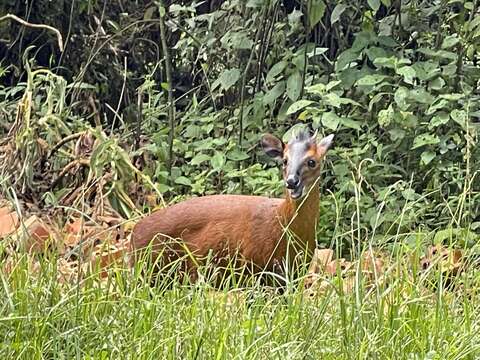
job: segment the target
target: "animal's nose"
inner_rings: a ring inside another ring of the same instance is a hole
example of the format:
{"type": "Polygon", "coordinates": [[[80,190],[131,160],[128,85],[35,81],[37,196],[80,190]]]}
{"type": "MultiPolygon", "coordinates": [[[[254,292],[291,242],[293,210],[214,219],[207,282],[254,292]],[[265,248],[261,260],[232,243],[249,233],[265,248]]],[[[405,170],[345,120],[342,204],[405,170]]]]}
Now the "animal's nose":
{"type": "Polygon", "coordinates": [[[289,189],[295,189],[299,184],[299,177],[295,175],[289,175],[286,181],[286,187],[289,189]]]}

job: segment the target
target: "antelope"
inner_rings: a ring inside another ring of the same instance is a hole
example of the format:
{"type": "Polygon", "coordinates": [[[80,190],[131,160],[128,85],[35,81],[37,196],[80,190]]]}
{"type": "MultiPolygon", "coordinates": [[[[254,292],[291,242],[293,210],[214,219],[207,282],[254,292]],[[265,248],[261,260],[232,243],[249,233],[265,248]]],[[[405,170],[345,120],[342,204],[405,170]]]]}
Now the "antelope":
{"type": "Polygon", "coordinates": [[[287,255],[292,258],[301,253],[308,253],[306,259],[310,258],[316,246],[315,234],[319,211],[319,190],[318,181],[320,177],[321,163],[333,140],[333,133],[318,141],[316,136],[303,131],[292,136],[291,140],[285,144],[278,138],[270,134],[264,135],[261,140],[262,148],[268,156],[283,161],[283,178],[286,189],[284,198],[272,198],[261,196],[235,195],[215,195],[193,198],[159,210],[144,218],[137,223],[133,230],[131,246],[135,256],[150,247],[153,260],[158,258],[170,262],[188,253],[192,255],[182,266],[191,279],[195,282],[198,260],[212,255],[217,263],[231,259],[234,253],[242,265],[247,264],[258,271],[274,271],[275,266],[289,261],[287,255]],[[298,246],[289,247],[288,232],[298,246]]]}

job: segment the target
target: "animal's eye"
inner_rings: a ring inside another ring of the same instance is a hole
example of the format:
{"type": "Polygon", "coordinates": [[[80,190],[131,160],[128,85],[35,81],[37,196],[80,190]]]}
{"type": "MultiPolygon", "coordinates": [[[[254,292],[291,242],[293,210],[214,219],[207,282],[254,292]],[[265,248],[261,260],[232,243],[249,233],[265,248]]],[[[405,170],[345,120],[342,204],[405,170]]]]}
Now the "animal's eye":
{"type": "Polygon", "coordinates": [[[283,159],[283,165],[286,166],[287,166],[288,162],[288,160],[287,159],[283,159]]]}
{"type": "Polygon", "coordinates": [[[310,168],[314,168],[316,165],[316,164],[315,160],[309,159],[311,160],[308,160],[307,164],[310,168]]]}

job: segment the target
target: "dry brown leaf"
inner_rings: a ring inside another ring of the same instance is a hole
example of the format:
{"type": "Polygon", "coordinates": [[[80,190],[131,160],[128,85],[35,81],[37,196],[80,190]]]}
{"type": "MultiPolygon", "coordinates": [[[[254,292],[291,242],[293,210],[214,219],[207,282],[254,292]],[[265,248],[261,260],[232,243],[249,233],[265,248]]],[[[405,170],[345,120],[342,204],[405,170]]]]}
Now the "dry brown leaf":
{"type": "Polygon", "coordinates": [[[17,230],[12,236],[12,237],[19,248],[31,253],[43,253],[48,247],[56,242],[55,233],[46,223],[35,215],[32,215],[25,221],[21,223],[17,230]]]}
{"type": "Polygon", "coordinates": [[[342,274],[348,271],[352,268],[353,263],[348,261],[344,258],[340,258],[332,261],[330,263],[329,262],[325,268],[325,272],[330,275],[336,275],[337,273],[337,268],[339,268],[341,274],[342,274]]]}
{"type": "Polygon", "coordinates": [[[18,228],[19,224],[19,218],[16,212],[9,212],[9,208],[3,208],[1,209],[0,210],[0,239],[8,235],[13,233],[18,228]]]}
{"type": "Polygon", "coordinates": [[[447,272],[452,275],[456,275],[464,270],[463,251],[459,249],[449,249],[441,245],[436,245],[428,248],[425,256],[420,259],[420,264],[422,269],[426,270],[433,266],[437,266],[443,272],[447,272]]]}
{"type": "Polygon", "coordinates": [[[100,277],[104,277],[108,276],[108,269],[117,266],[121,266],[125,267],[128,262],[126,259],[126,256],[129,250],[129,246],[128,242],[124,241],[123,242],[119,242],[113,245],[99,246],[96,248],[92,254],[92,258],[90,262],[90,267],[93,269],[100,269],[100,277]]]}
{"type": "Polygon", "coordinates": [[[309,288],[316,282],[321,278],[321,274],[323,274],[325,270],[326,265],[332,260],[334,254],[333,250],[329,249],[315,249],[314,254],[311,261],[307,275],[304,281],[304,287],[309,288]]]}

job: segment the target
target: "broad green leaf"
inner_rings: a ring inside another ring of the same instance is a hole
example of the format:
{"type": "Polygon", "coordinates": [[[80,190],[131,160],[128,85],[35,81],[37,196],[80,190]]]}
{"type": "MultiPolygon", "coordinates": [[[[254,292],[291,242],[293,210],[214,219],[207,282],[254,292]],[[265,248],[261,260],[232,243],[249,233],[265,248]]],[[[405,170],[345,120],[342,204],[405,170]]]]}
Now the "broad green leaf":
{"type": "Polygon", "coordinates": [[[175,178],[175,183],[178,184],[187,186],[191,186],[192,184],[191,180],[189,178],[182,176],[175,178]]]}
{"type": "Polygon", "coordinates": [[[387,53],[385,50],[385,49],[375,46],[371,46],[365,51],[368,57],[371,61],[373,61],[378,58],[382,58],[386,57],[387,53]]]}
{"type": "Polygon", "coordinates": [[[391,49],[395,48],[400,45],[399,44],[392,36],[386,35],[379,35],[377,38],[377,39],[379,46],[381,46],[385,48],[391,48],[391,49]]]}
{"type": "Polygon", "coordinates": [[[272,66],[268,73],[267,72],[266,81],[268,83],[272,83],[279,74],[283,72],[283,71],[287,65],[287,62],[285,61],[281,61],[272,66]]]}
{"type": "Polygon", "coordinates": [[[231,34],[231,35],[229,39],[229,43],[232,47],[233,49],[242,50],[247,50],[252,49],[253,45],[253,41],[248,37],[248,33],[243,31],[240,32],[236,31],[231,34]]]}
{"type": "Polygon", "coordinates": [[[246,7],[255,8],[261,8],[264,3],[264,1],[262,0],[249,0],[246,5],[246,7]]]}
{"type": "Polygon", "coordinates": [[[323,95],[326,93],[327,89],[326,90],[326,85],[322,83],[318,83],[318,84],[313,85],[305,88],[306,92],[313,94],[319,95],[323,95]]]}
{"type": "Polygon", "coordinates": [[[333,80],[335,81],[330,81],[330,82],[326,84],[325,89],[328,91],[332,90],[334,88],[342,82],[338,80],[333,80]]]}
{"type": "Polygon", "coordinates": [[[433,103],[435,99],[430,93],[423,88],[417,86],[414,89],[410,90],[409,99],[418,103],[426,104],[429,105],[433,103]]]}
{"type": "Polygon", "coordinates": [[[361,86],[373,86],[381,82],[387,78],[388,77],[384,75],[375,74],[371,75],[367,75],[357,80],[356,85],[361,86]]]}
{"type": "Polygon", "coordinates": [[[474,29],[480,25],[480,18],[479,16],[475,16],[472,21],[468,22],[468,27],[469,31],[473,31],[474,29]]]}
{"type": "Polygon", "coordinates": [[[222,90],[227,90],[231,88],[239,79],[241,75],[241,73],[239,69],[235,68],[231,69],[228,69],[223,71],[219,77],[212,85],[212,91],[220,86],[222,90]]]}
{"type": "Polygon", "coordinates": [[[301,90],[302,86],[302,79],[301,75],[299,71],[295,71],[292,75],[290,75],[287,81],[287,94],[289,98],[293,101],[296,101],[300,95],[301,90]]]}
{"type": "Polygon", "coordinates": [[[384,128],[389,126],[392,121],[394,117],[394,110],[392,104],[390,104],[388,108],[383,110],[379,111],[378,118],[378,122],[380,126],[384,128]]]}
{"type": "Polygon", "coordinates": [[[359,53],[351,49],[347,49],[338,56],[337,59],[335,66],[336,71],[338,71],[342,70],[349,64],[353,62],[358,59],[359,55],[359,53]]]}
{"type": "Polygon", "coordinates": [[[171,191],[172,189],[171,187],[165,184],[161,183],[156,183],[155,186],[160,193],[164,193],[168,191],[171,191]]]}
{"type": "Polygon", "coordinates": [[[322,125],[329,129],[333,130],[337,129],[340,122],[340,117],[338,116],[333,112],[326,112],[322,114],[322,125]]]}
{"type": "Polygon", "coordinates": [[[312,104],[313,102],[313,101],[302,99],[301,99],[292,104],[288,109],[286,114],[289,115],[295,113],[300,110],[312,104]]]}
{"type": "Polygon", "coordinates": [[[433,128],[446,124],[449,120],[449,114],[444,112],[439,112],[435,116],[434,115],[430,121],[429,128],[433,128]]]}
{"type": "Polygon", "coordinates": [[[460,40],[459,39],[456,35],[452,35],[448,36],[443,40],[442,45],[442,49],[447,49],[452,47],[459,43],[460,40]]]}
{"type": "Polygon", "coordinates": [[[394,114],[395,119],[403,125],[403,127],[409,128],[413,129],[417,127],[418,123],[418,117],[411,112],[407,111],[396,111],[394,114]]]}
{"type": "Polygon", "coordinates": [[[411,149],[415,149],[426,145],[434,145],[439,143],[440,139],[436,135],[426,134],[422,134],[415,137],[413,145],[411,149]]]}
{"type": "Polygon", "coordinates": [[[347,118],[342,118],[344,117],[340,118],[340,125],[342,125],[342,126],[356,130],[361,130],[361,123],[358,121],[347,118]]]}
{"type": "Polygon", "coordinates": [[[190,162],[191,165],[195,166],[200,164],[203,162],[210,160],[211,157],[205,154],[197,154],[190,162]]]}
{"type": "Polygon", "coordinates": [[[384,67],[393,69],[396,68],[398,59],[397,58],[392,56],[393,57],[377,57],[373,62],[376,67],[384,67]]]}
{"type": "Polygon", "coordinates": [[[414,190],[409,188],[402,191],[402,196],[403,196],[405,200],[412,201],[414,201],[418,196],[415,192],[414,190]]]}
{"type": "Polygon", "coordinates": [[[380,0],[367,0],[368,3],[371,9],[375,11],[373,12],[377,12],[380,6],[380,0]]]}
{"type": "Polygon", "coordinates": [[[450,62],[452,63],[446,65],[442,67],[442,75],[446,78],[450,77],[455,75],[457,70],[457,65],[455,61],[450,62]]]}
{"type": "Polygon", "coordinates": [[[217,171],[222,169],[226,161],[225,156],[223,153],[217,151],[213,157],[210,160],[213,170],[217,170],[217,171]]]}
{"type": "Polygon", "coordinates": [[[409,95],[409,91],[407,88],[400,86],[397,90],[394,95],[394,98],[395,102],[401,110],[406,110],[408,109],[409,105],[407,101],[409,95]]]}
{"type": "Polygon", "coordinates": [[[397,74],[402,75],[406,83],[414,85],[413,84],[416,73],[414,68],[410,66],[405,66],[398,69],[396,70],[397,74]]]}
{"type": "Polygon", "coordinates": [[[445,83],[445,82],[442,77],[438,77],[431,81],[430,81],[429,85],[431,89],[436,90],[440,90],[444,87],[445,83]]]}
{"type": "Polygon", "coordinates": [[[365,70],[360,70],[353,68],[347,68],[339,72],[338,77],[341,80],[343,89],[344,88],[349,88],[353,87],[356,81],[360,78],[366,74],[365,70]]]}
{"type": "Polygon", "coordinates": [[[203,132],[201,127],[197,125],[193,124],[191,124],[187,126],[185,130],[185,137],[188,138],[199,138],[202,134],[203,132]]]}
{"type": "Polygon", "coordinates": [[[391,0],[381,0],[381,3],[385,5],[387,8],[390,7],[391,3],[391,0]]]}
{"type": "Polygon", "coordinates": [[[315,47],[315,48],[308,52],[307,51],[307,55],[310,59],[311,58],[315,56],[319,56],[323,54],[329,50],[328,48],[319,47],[315,47]]]}
{"type": "Polygon", "coordinates": [[[284,93],[285,89],[285,81],[280,81],[282,82],[279,82],[271,89],[265,94],[263,98],[263,102],[266,106],[272,104],[284,93]]]}
{"type": "Polygon", "coordinates": [[[374,105],[381,101],[386,94],[387,93],[381,92],[376,94],[372,97],[372,98],[369,103],[368,110],[369,112],[373,111],[373,109],[374,105]]]}
{"type": "Polygon", "coordinates": [[[157,6],[149,6],[151,7],[147,8],[144,14],[143,19],[146,20],[151,20],[153,17],[153,15],[157,8],[157,6]]]}
{"type": "Polygon", "coordinates": [[[412,66],[414,69],[418,78],[423,81],[427,81],[431,80],[436,77],[440,74],[440,66],[438,62],[438,61],[433,60],[429,60],[427,61],[419,61],[413,64],[412,66]]]}
{"type": "Polygon", "coordinates": [[[438,96],[439,98],[448,100],[453,101],[457,101],[464,98],[466,96],[463,94],[449,93],[451,94],[442,94],[438,96]]]}
{"type": "Polygon", "coordinates": [[[436,157],[436,153],[431,151],[426,151],[421,154],[421,160],[422,164],[427,165],[436,157]]]}
{"type": "Polygon", "coordinates": [[[462,129],[466,130],[467,128],[467,113],[463,110],[453,109],[450,113],[451,118],[462,127],[462,129]]]}
{"type": "Polygon", "coordinates": [[[392,141],[402,140],[405,136],[406,134],[405,130],[399,128],[395,128],[390,130],[389,131],[390,137],[392,141]]]}
{"type": "Polygon", "coordinates": [[[456,53],[447,51],[445,50],[438,50],[436,51],[429,48],[421,48],[417,51],[431,57],[438,58],[454,60],[456,60],[458,56],[457,55],[456,53]]]}
{"type": "Polygon", "coordinates": [[[338,108],[341,106],[342,102],[340,96],[339,96],[335,93],[329,93],[325,95],[323,99],[328,105],[338,108]]]}
{"type": "Polygon", "coordinates": [[[292,57],[291,62],[295,67],[297,69],[302,72],[305,67],[305,56],[303,52],[300,54],[298,54],[292,57]]]}
{"type": "Polygon", "coordinates": [[[249,156],[247,153],[236,148],[227,153],[227,158],[231,160],[238,161],[244,160],[249,158],[249,156]]]}
{"type": "Polygon", "coordinates": [[[346,104],[350,104],[358,106],[360,106],[360,104],[352,100],[347,98],[341,97],[335,93],[332,92],[325,95],[322,100],[328,105],[338,108],[342,105],[346,104]]]}
{"type": "Polygon", "coordinates": [[[342,13],[346,10],[347,6],[345,4],[339,3],[341,4],[337,4],[332,12],[331,17],[331,23],[332,25],[339,20],[342,13]]]}
{"type": "Polygon", "coordinates": [[[449,106],[450,102],[444,99],[440,99],[440,101],[435,101],[434,104],[427,109],[426,114],[427,115],[431,115],[435,113],[438,110],[449,106]]]}
{"type": "Polygon", "coordinates": [[[323,0],[311,0],[310,4],[309,15],[308,13],[309,19],[309,25],[311,29],[314,28],[323,17],[325,12],[326,6],[323,0]]]}
{"type": "Polygon", "coordinates": [[[356,52],[360,52],[367,48],[369,45],[376,41],[376,37],[374,33],[370,31],[360,31],[362,32],[356,34],[355,37],[354,41],[351,47],[352,50],[356,52]]]}

